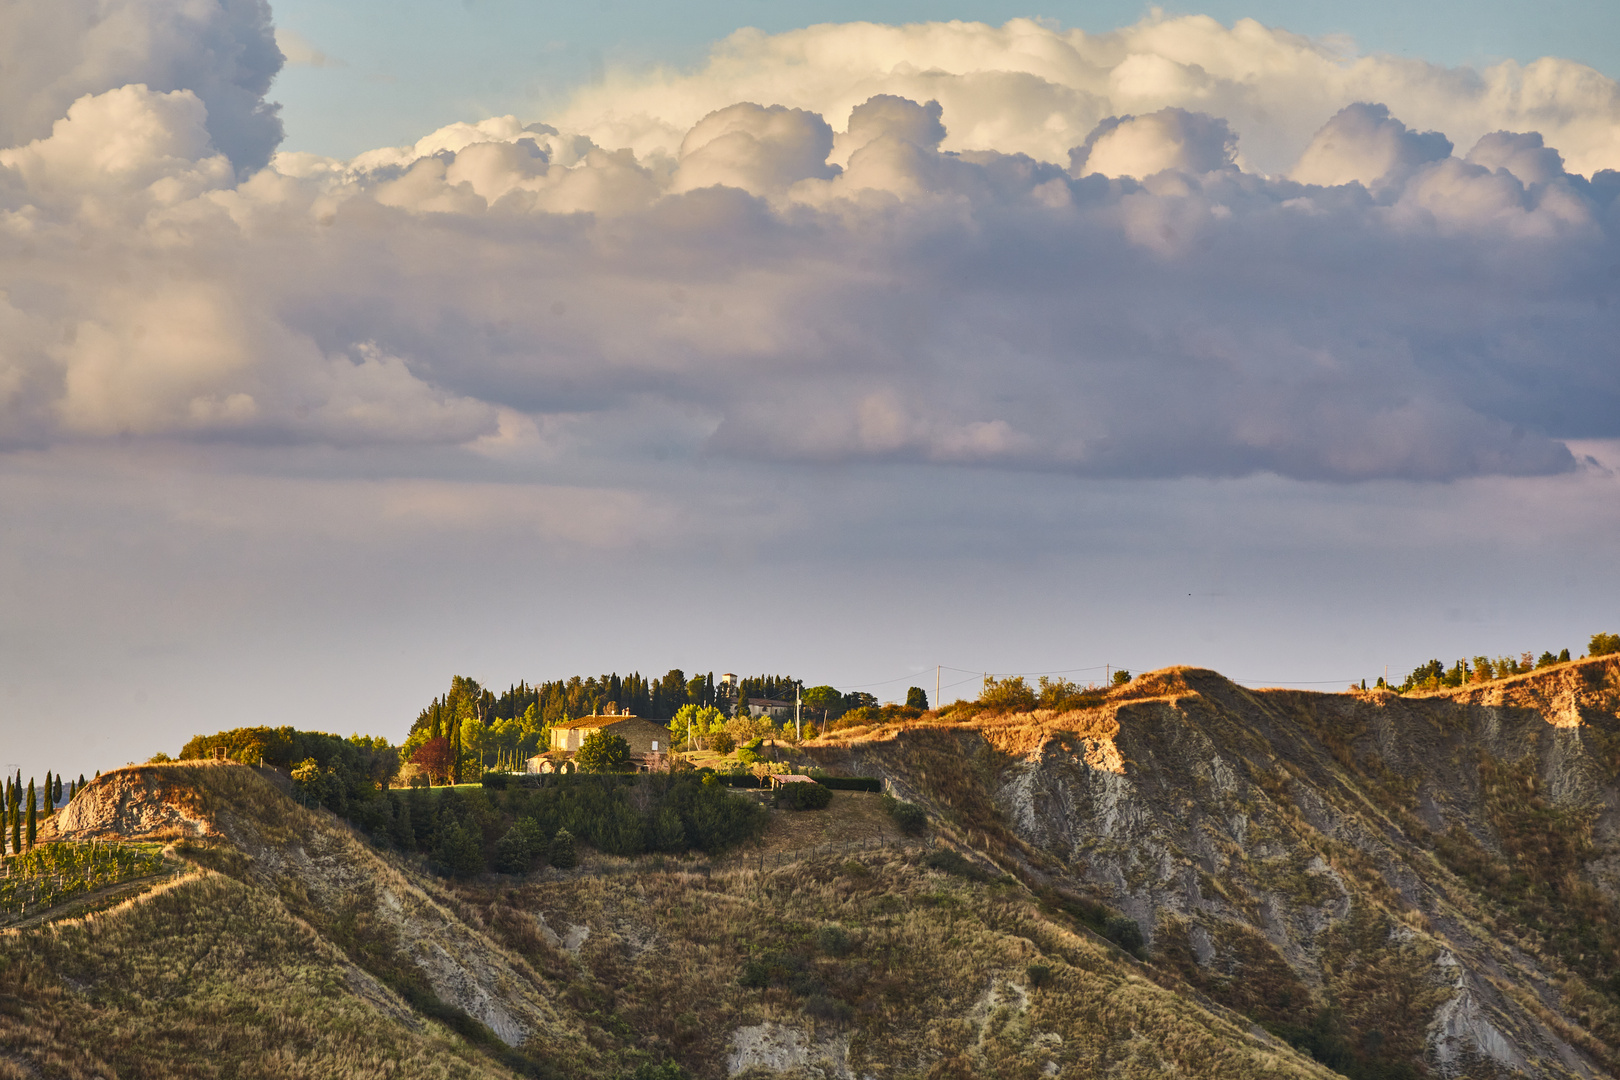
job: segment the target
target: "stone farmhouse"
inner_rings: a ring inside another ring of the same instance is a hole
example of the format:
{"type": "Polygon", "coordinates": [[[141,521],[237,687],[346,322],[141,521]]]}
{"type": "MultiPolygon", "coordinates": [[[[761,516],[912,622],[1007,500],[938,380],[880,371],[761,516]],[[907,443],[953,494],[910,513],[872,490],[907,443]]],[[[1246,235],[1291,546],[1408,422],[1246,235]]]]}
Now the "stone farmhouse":
{"type": "Polygon", "coordinates": [[[662,768],[669,759],[671,732],[662,724],[618,711],[616,704],[610,702],[604,707],[604,713],[552,725],[550,731],[550,747],[548,752],[536,755],[528,760],[528,772],[572,771],[565,767],[591,733],[599,730],[623,738],[630,748],[632,762],[641,768],[662,768]]]}

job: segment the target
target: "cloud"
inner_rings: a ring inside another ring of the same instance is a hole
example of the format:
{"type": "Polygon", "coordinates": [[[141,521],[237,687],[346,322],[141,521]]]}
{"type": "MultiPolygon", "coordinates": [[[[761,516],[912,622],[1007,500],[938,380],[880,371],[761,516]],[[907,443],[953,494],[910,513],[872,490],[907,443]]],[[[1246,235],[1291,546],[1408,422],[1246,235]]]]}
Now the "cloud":
{"type": "Polygon", "coordinates": [[[1224,120],[1170,106],[1142,117],[1109,117],[1089,134],[1084,144],[1070,151],[1071,170],[1078,175],[1097,173],[1109,176],[1147,177],[1166,170],[1203,173],[1233,165],[1237,140],[1224,120]]]}
{"type": "MultiPolygon", "coordinates": [[[[1029,23],[830,28],[732,38],[700,72],[590,90],[546,123],[505,116],[460,123],[344,161],[290,153],[243,180],[221,154],[201,92],[133,84],[74,98],[46,131],[0,154],[0,440],[14,446],[135,438],[260,447],[414,448],[472,468],[629,470],[669,461],[979,469],[1100,477],[1279,476],[1326,482],[1553,474],[1578,467],[1564,439],[1617,437],[1620,396],[1612,377],[1618,176],[1566,172],[1573,155],[1535,130],[1484,129],[1460,159],[1442,130],[1465,130],[1485,109],[1447,69],[1337,56],[1320,44],[1253,25],[1155,19],[1112,35],[1086,36],[1029,23]],[[1380,79],[1395,101],[1421,81],[1453,95],[1464,121],[1427,131],[1381,100],[1334,100],[1380,79]],[[1290,177],[1257,171],[1251,137],[1272,157],[1290,145],[1290,177]],[[743,86],[798,89],[723,100],[743,86]],[[807,108],[808,99],[848,102],[832,113],[807,108]],[[590,107],[609,119],[570,127],[590,107]]],[[[1600,86],[1577,82],[1542,93],[1555,129],[1585,138],[1608,107],[1600,86]]]]}
{"type": "Polygon", "coordinates": [[[582,89],[550,122],[610,147],[631,147],[640,156],[674,153],[685,133],[705,115],[743,100],[814,111],[834,122],[876,94],[941,103],[946,151],[991,150],[1061,163],[1106,118],[1177,108],[1223,118],[1240,142],[1240,160],[1246,170],[1281,174],[1293,165],[1327,118],[1357,102],[1381,103],[1414,129],[1438,131],[1464,147],[1493,131],[1539,131],[1581,175],[1620,166],[1620,91],[1614,80],[1574,61],[1546,57],[1526,65],[1507,61],[1476,70],[1384,55],[1355,56],[1340,47],[1243,19],[1229,27],[1205,16],[1151,16],[1132,26],[1097,35],[1018,18],[998,27],[969,22],[918,23],[898,27],[859,23],[820,25],[777,35],[742,29],[714,47],[706,62],[694,69],[610,70],[602,82],[582,89]]]}
{"type": "Polygon", "coordinates": [[[136,83],[159,92],[188,90],[205,105],[210,140],[241,171],[264,165],[283,136],[276,106],[263,99],[284,58],[277,48],[267,0],[59,0],[51,3],[14,3],[0,6],[0,146],[12,146],[45,137],[74,101],[136,83]]]}
{"type": "Polygon", "coordinates": [[[1392,116],[1383,104],[1356,103],[1339,111],[1314,137],[1289,174],[1292,179],[1307,184],[1334,186],[1357,183],[1372,189],[1408,176],[1420,166],[1451,157],[1452,143],[1438,132],[1417,133],[1392,116]]]}
{"type": "Polygon", "coordinates": [[[284,27],[277,27],[274,32],[274,42],[288,65],[320,68],[347,67],[347,62],[330,56],[299,33],[284,27]]]}

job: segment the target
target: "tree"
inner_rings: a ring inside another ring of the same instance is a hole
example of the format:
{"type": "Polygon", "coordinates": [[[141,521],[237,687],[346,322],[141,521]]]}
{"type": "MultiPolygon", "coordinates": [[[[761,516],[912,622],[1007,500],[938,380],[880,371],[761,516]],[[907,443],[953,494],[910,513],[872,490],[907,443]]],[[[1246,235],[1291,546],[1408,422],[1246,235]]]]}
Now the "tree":
{"type": "Polygon", "coordinates": [[[453,749],[449,741],[442,736],[429,739],[420,745],[412,757],[412,762],[430,777],[438,777],[441,783],[445,782],[451,772],[453,749]]]}
{"type": "Polygon", "coordinates": [[[527,873],[532,866],[534,859],[544,852],[546,845],[544,834],[533,817],[522,817],[517,819],[509,830],[497,842],[495,852],[495,869],[503,873],[516,874],[527,873]]]}
{"type": "Polygon", "coordinates": [[[439,839],[433,853],[434,860],[447,872],[458,877],[473,877],[484,869],[483,853],[475,831],[464,823],[452,821],[440,828],[439,839]]]}
{"type": "Polygon", "coordinates": [[[830,712],[840,706],[842,702],[842,696],[836,688],[825,685],[810,688],[803,691],[802,698],[804,705],[809,708],[821,711],[824,724],[830,717],[830,712]]]}
{"type": "Polygon", "coordinates": [[[711,735],[708,741],[710,749],[723,755],[731,753],[736,747],[735,738],[728,732],[722,730],[711,735]]]}
{"type": "Polygon", "coordinates": [[[1111,681],[1113,686],[1121,686],[1127,684],[1132,681],[1132,676],[1129,670],[1125,669],[1120,669],[1112,673],[1111,681]]]}
{"type": "Polygon", "coordinates": [[[26,845],[30,849],[35,845],[37,834],[36,806],[37,800],[34,781],[30,777],[27,789],[26,828],[26,845]]]}
{"type": "Polygon", "coordinates": [[[63,797],[63,786],[61,774],[57,774],[54,781],[53,802],[60,803],[63,797]]]}
{"type": "Polygon", "coordinates": [[[548,848],[548,860],[552,866],[561,869],[571,869],[577,865],[577,856],[573,834],[564,828],[557,831],[548,848]]]}
{"type": "Polygon", "coordinates": [[[995,708],[1020,711],[1027,711],[1036,708],[1037,700],[1034,691],[1027,686],[1022,676],[1009,676],[1004,678],[986,677],[983,689],[978,699],[981,704],[995,708]]]}
{"type": "Polygon", "coordinates": [[[1592,636],[1589,643],[1588,654],[1591,657],[1620,653],[1620,634],[1604,633],[1597,633],[1592,636]]]}
{"type": "Polygon", "coordinates": [[[907,693],[906,706],[926,711],[929,707],[928,699],[924,689],[917,687],[910,687],[907,693]]]}
{"type": "Polygon", "coordinates": [[[626,771],[630,760],[630,746],[621,736],[597,729],[585,737],[575,757],[576,764],[582,771],[594,773],[609,773],[626,771]]]}
{"type": "Polygon", "coordinates": [[[42,798],[43,816],[48,817],[52,814],[54,808],[52,796],[53,790],[53,773],[47,771],[41,793],[42,798]]]}

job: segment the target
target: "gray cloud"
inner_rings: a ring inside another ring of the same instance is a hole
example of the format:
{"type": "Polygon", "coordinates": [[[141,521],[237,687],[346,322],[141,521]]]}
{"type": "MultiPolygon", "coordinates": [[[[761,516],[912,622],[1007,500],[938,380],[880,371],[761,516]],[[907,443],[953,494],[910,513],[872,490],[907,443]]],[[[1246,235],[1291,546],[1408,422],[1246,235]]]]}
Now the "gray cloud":
{"type": "Polygon", "coordinates": [[[284,58],[276,45],[268,0],[53,0],[49,3],[7,3],[0,11],[0,146],[16,145],[45,137],[76,99],[137,83],[158,91],[190,90],[206,105],[210,140],[241,171],[256,169],[265,165],[284,135],[277,108],[263,99],[284,58]]]}

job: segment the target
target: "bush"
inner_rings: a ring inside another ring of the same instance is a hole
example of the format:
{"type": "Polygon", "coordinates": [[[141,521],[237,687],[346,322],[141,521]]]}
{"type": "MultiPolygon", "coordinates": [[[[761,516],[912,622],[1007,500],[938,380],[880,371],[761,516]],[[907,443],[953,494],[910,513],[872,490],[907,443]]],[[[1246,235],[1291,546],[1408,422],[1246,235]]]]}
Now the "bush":
{"type": "Polygon", "coordinates": [[[978,702],[988,707],[1016,711],[1030,711],[1036,707],[1037,701],[1035,692],[1027,686],[1022,676],[1009,676],[1002,679],[986,677],[978,702]]]}
{"type": "Polygon", "coordinates": [[[941,848],[924,857],[923,862],[924,866],[971,880],[983,882],[993,880],[998,876],[984,870],[953,849],[941,848]]]}
{"type": "Polygon", "coordinates": [[[1137,922],[1127,916],[1116,916],[1108,919],[1103,930],[1104,936],[1126,951],[1137,956],[1145,944],[1145,939],[1137,922]]]}
{"type": "Polygon", "coordinates": [[[916,836],[924,833],[927,826],[927,814],[916,804],[895,799],[885,794],[883,802],[884,807],[903,834],[916,836]]]}
{"type": "Polygon", "coordinates": [[[577,864],[577,854],[573,835],[566,828],[558,830],[548,847],[548,860],[552,866],[562,869],[573,869],[577,864]]]}
{"type": "Polygon", "coordinates": [[[1588,654],[1591,657],[1620,653],[1620,634],[1604,633],[1599,633],[1592,636],[1589,643],[1588,654]]]}
{"type": "Polygon", "coordinates": [[[729,733],[722,731],[711,735],[708,739],[710,749],[723,755],[732,753],[736,746],[735,740],[729,733]]]}
{"type": "Polygon", "coordinates": [[[1111,684],[1115,686],[1121,686],[1129,683],[1132,679],[1131,673],[1125,669],[1121,669],[1114,672],[1111,677],[1111,684]]]}
{"type": "Polygon", "coordinates": [[[482,777],[481,784],[485,789],[496,790],[502,790],[508,786],[509,778],[506,773],[498,772],[485,772],[482,777]]]}
{"type": "Polygon", "coordinates": [[[1054,972],[1051,967],[1044,964],[1034,963],[1025,968],[1030,986],[1037,989],[1045,986],[1050,982],[1054,972]]]}
{"type": "Polygon", "coordinates": [[[805,1000],[804,1011],[813,1018],[826,1022],[843,1023],[853,1018],[854,1010],[848,1003],[820,992],[812,992],[805,1000]]]}
{"type": "Polygon", "coordinates": [[[644,1062],[632,1072],[623,1075],[625,1080],[690,1080],[690,1073],[674,1061],[667,1060],[661,1063],[644,1062]]]}
{"type": "Polygon", "coordinates": [[[783,785],[778,789],[777,802],[779,806],[785,804],[793,810],[816,810],[825,809],[830,803],[833,790],[818,783],[797,782],[783,785]]]}
{"type": "Polygon", "coordinates": [[[855,948],[855,940],[844,928],[834,925],[829,925],[818,930],[816,936],[817,946],[821,952],[834,957],[845,957],[855,948]]]}

